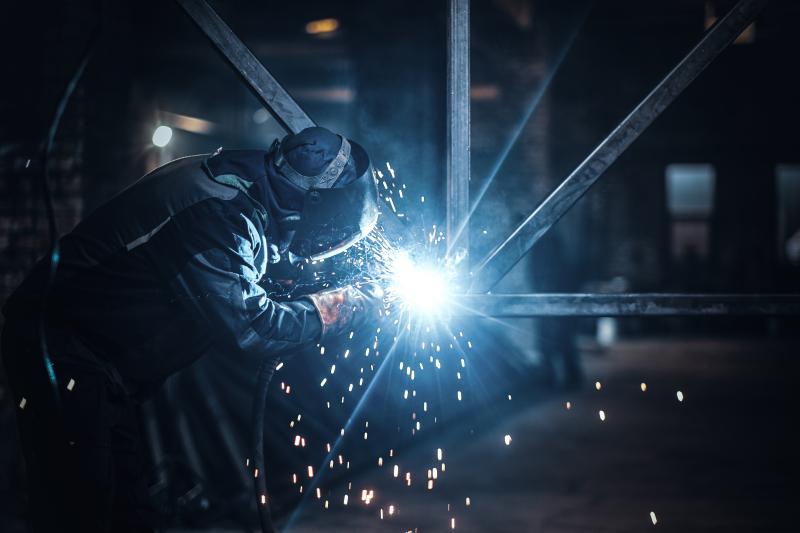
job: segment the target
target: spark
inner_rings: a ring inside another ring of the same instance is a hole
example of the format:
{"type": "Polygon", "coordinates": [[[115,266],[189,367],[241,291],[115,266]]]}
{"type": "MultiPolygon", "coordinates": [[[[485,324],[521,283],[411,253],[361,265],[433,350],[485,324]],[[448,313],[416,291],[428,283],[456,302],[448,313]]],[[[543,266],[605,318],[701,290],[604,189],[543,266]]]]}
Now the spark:
{"type": "Polygon", "coordinates": [[[650,514],[650,518],[651,520],[653,525],[656,525],[657,523],[657,518],[655,512],[651,511],[650,514]]]}
{"type": "Polygon", "coordinates": [[[682,391],[678,390],[676,393],[676,396],[679,402],[683,402],[684,398],[684,395],[682,391]]]}
{"type": "Polygon", "coordinates": [[[504,437],[504,441],[506,446],[508,446],[511,444],[512,440],[512,439],[511,435],[507,434],[504,437]]]}
{"type": "Polygon", "coordinates": [[[605,421],[606,417],[606,415],[604,411],[602,410],[600,410],[598,414],[601,421],[605,421]]]}
{"type": "MultiPolygon", "coordinates": [[[[393,381],[399,374],[400,382],[395,381],[390,393],[409,414],[398,431],[409,432],[412,437],[440,421],[436,411],[443,398],[426,397],[425,379],[456,379],[461,386],[453,398],[452,387],[447,393],[447,402],[462,401],[471,376],[464,371],[467,363],[463,348],[473,348],[473,343],[462,330],[454,335],[447,324],[446,306],[450,306],[456,293],[458,259],[442,256],[447,240],[440,227],[430,225],[413,227],[399,239],[385,235],[381,226],[337,259],[332,259],[313,271],[314,283],[336,287],[348,283],[375,282],[383,287],[385,294],[384,307],[380,310],[381,322],[356,338],[353,330],[345,337],[350,343],[340,349],[317,345],[321,354],[332,358],[319,378],[324,391],[330,391],[332,397],[321,399],[328,407],[339,396],[342,404],[356,401],[337,438],[326,445],[327,457],[314,468],[308,465],[309,487],[300,487],[301,501],[289,518],[285,529],[290,530],[305,502],[310,502],[312,493],[321,499],[325,471],[334,469],[336,455],[349,441],[368,439],[367,424],[357,429],[365,419],[358,414],[375,403],[374,396],[381,387],[381,377],[391,374],[393,381]],[[363,365],[362,357],[348,358],[361,350],[370,363],[377,358],[377,364],[363,365]],[[351,375],[360,372],[357,391],[351,375]],[[428,375],[424,373],[426,359],[430,361],[428,375]],[[421,381],[419,391],[414,387],[421,381]]],[[[380,184],[382,196],[393,211],[404,211],[415,196],[411,191],[403,195],[404,184],[396,183],[393,169],[387,165],[392,180],[387,175],[380,184]]],[[[392,478],[403,478],[402,485],[412,487],[412,475],[424,479],[417,470],[401,471],[394,450],[390,448],[386,465],[383,456],[366,459],[373,465],[391,467],[392,478]]],[[[444,450],[433,447],[437,463],[428,470],[427,490],[432,490],[439,475],[445,476],[444,450]]],[[[346,491],[361,496],[361,502],[368,504],[373,500],[372,492],[350,484],[346,491]]],[[[391,516],[397,510],[382,498],[379,506],[381,517],[386,508],[391,516]]],[[[343,494],[344,506],[348,505],[349,494],[343,494]]],[[[338,464],[343,465],[343,457],[338,454],[338,464]]],[[[299,485],[296,474],[293,478],[295,486],[299,485]]]]}
{"type": "Polygon", "coordinates": [[[595,389],[598,391],[600,391],[602,387],[601,383],[598,381],[596,381],[595,384],[595,389]]]}
{"type": "Polygon", "coordinates": [[[645,382],[641,382],[643,383],[640,383],[640,388],[642,392],[646,392],[647,388],[647,384],[645,382]]]}

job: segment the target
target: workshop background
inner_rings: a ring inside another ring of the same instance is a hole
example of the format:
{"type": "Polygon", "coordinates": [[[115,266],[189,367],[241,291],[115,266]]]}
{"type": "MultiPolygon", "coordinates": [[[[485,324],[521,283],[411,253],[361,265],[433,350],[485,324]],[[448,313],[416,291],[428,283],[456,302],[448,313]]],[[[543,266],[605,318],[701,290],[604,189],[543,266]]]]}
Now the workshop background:
{"type": "MultiPolygon", "coordinates": [[[[267,470],[279,525],[299,512],[293,531],[446,531],[641,531],[654,527],[677,531],[795,531],[797,374],[800,322],[796,317],[641,318],[474,319],[462,327],[474,332],[481,400],[453,407],[432,436],[396,442],[393,416],[379,413],[370,428],[371,446],[391,448],[409,464],[420,464],[439,447],[448,450],[447,474],[434,491],[406,491],[368,454],[353,453],[345,473],[332,476],[326,487],[337,499],[328,508],[300,494],[291,477],[325,456],[296,445],[290,422],[302,411],[308,440],[338,433],[351,412],[320,413],[318,354],[300,354],[276,379],[302,390],[291,397],[273,384],[267,426],[267,470]],[[363,485],[385,496],[368,506],[358,498],[363,485]],[[350,506],[341,500],[352,489],[350,506]]],[[[798,74],[800,3],[774,0],[613,166],[494,291],[501,292],[580,292],[800,293],[800,78],[798,74]]],[[[48,227],[42,193],[41,149],[58,100],[97,31],[92,53],[56,135],[49,176],[58,230],[67,233],[82,217],[150,170],[177,157],[225,148],[265,148],[284,133],[175,2],[59,1],[42,4],[18,2],[3,7],[3,73],[0,109],[0,305],[49,246],[48,227]],[[153,134],[160,125],[172,128],[172,138],[163,146],[153,134]]],[[[721,0],[573,0],[478,0],[471,2],[471,195],[486,191],[469,222],[471,257],[482,257],[535,207],[633,108],[733,3],[721,0]]],[[[445,202],[447,3],[395,1],[216,1],[211,5],[317,123],[361,142],[381,169],[391,163],[427,223],[443,223],[445,202]]],[[[168,381],[165,391],[143,407],[142,420],[153,465],[153,492],[165,531],[254,531],[258,523],[244,459],[248,455],[251,362],[235,365],[215,353],[168,381]]],[[[15,435],[14,406],[0,369],[0,532],[24,532],[24,469],[15,435]]]]}

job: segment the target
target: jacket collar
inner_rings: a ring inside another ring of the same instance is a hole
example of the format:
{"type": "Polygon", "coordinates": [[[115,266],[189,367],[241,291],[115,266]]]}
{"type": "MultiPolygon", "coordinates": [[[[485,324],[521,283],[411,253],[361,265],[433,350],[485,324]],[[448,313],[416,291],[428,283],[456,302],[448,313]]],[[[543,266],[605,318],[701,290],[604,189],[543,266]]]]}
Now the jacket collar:
{"type": "Polygon", "coordinates": [[[231,174],[236,176],[242,181],[244,186],[249,189],[250,184],[265,180],[266,176],[266,168],[265,163],[268,152],[260,150],[223,150],[220,148],[204,161],[213,178],[214,177],[226,174],[231,174]]]}
{"type": "Polygon", "coordinates": [[[286,202],[281,200],[281,195],[273,188],[269,174],[271,167],[270,152],[261,150],[225,150],[221,148],[204,160],[204,168],[211,178],[218,182],[238,189],[250,198],[263,212],[264,216],[276,222],[278,227],[272,229],[277,231],[276,238],[281,244],[291,238],[281,226],[283,222],[297,219],[300,215],[297,210],[285,207],[286,202]]]}

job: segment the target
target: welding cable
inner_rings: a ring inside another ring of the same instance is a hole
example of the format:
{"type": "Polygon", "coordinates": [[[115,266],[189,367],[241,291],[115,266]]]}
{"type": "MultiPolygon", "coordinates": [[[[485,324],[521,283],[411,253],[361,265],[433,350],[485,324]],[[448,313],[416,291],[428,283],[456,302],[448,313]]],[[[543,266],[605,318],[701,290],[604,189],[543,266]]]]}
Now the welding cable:
{"type": "Polygon", "coordinates": [[[102,24],[98,23],[93,29],[82,54],[80,61],[69,80],[56,107],[45,138],[42,144],[41,163],[42,170],[41,177],[42,194],[48,222],[49,244],[49,265],[47,281],[43,291],[39,309],[38,330],[39,343],[43,361],[53,393],[56,405],[60,406],[60,397],[57,380],[48,348],[45,326],[48,300],[60,261],[60,253],[57,224],[50,187],[50,161],[56,135],[66,108],[84,72],[99,39],[102,24]]]}
{"type": "Polygon", "coordinates": [[[253,451],[254,486],[256,501],[262,533],[276,533],[272,520],[270,509],[270,502],[267,491],[266,480],[263,435],[264,437],[264,420],[266,409],[268,391],[272,376],[278,363],[276,358],[265,357],[261,363],[257,375],[255,392],[252,407],[253,451]]]}

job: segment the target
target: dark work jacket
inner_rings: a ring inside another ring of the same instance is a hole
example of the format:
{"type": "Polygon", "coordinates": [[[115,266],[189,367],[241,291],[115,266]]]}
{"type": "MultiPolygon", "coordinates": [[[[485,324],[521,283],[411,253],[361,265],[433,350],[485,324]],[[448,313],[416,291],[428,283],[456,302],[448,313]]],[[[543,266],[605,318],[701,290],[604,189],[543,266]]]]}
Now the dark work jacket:
{"type": "MultiPolygon", "coordinates": [[[[279,357],[318,340],[322,327],[313,305],[304,300],[282,303],[272,301],[258,284],[267,270],[270,206],[276,203],[265,175],[265,151],[226,151],[213,155],[190,156],[166,164],[147,175],[96,210],[60,240],[60,262],[49,293],[45,324],[50,354],[57,372],[59,359],[94,360],[110,368],[132,395],[145,395],[168,376],[194,361],[213,344],[228,351],[231,365],[244,358],[279,357]]],[[[9,328],[35,321],[45,285],[50,261],[41,260],[3,308],[9,328]]],[[[38,343],[36,334],[29,334],[28,342],[38,343]]]]}

